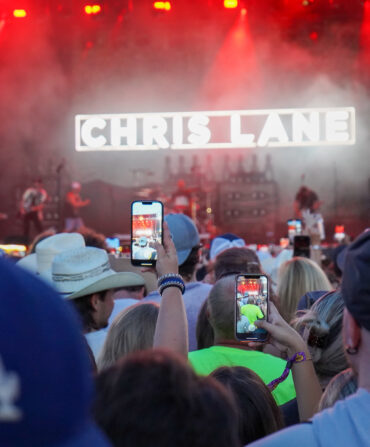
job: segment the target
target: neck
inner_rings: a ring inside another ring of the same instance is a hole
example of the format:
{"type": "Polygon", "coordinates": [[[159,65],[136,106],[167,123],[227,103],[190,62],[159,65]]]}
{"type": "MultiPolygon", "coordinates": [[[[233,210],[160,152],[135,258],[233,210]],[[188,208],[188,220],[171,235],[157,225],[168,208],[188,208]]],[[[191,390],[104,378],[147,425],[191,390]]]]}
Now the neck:
{"type": "Polygon", "coordinates": [[[358,358],[355,367],[358,373],[358,387],[370,391],[370,380],[369,369],[370,347],[370,331],[363,329],[361,331],[361,343],[358,355],[358,358]]]}
{"type": "Polygon", "coordinates": [[[239,341],[231,339],[227,339],[219,337],[215,337],[215,340],[214,345],[217,346],[231,347],[241,349],[247,350],[251,350],[248,346],[247,344],[242,343],[239,341]]]}
{"type": "Polygon", "coordinates": [[[187,278],[183,278],[185,283],[185,284],[193,282],[196,282],[196,272],[194,272],[192,276],[187,278]]]}
{"type": "Polygon", "coordinates": [[[358,387],[361,388],[365,389],[370,392],[370,381],[369,370],[369,366],[366,362],[362,362],[359,366],[358,373],[358,387]]]}

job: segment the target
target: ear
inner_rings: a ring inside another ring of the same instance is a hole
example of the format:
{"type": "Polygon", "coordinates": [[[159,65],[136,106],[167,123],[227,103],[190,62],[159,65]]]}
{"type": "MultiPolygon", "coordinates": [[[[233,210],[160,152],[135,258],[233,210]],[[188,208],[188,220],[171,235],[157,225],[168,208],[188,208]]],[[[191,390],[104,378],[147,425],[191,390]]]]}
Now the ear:
{"type": "Polygon", "coordinates": [[[357,349],[360,345],[361,341],[361,329],[358,325],[356,321],[345,307],[343,317],[343,338],[345,347],[357,349]]]}
{"type": "Polygon", "coordinates": [[[99,295],[95,293],[91,296],[90,301],[92,307],[94,311],[96,311],[98,310],[99,296],[99,295]]]}

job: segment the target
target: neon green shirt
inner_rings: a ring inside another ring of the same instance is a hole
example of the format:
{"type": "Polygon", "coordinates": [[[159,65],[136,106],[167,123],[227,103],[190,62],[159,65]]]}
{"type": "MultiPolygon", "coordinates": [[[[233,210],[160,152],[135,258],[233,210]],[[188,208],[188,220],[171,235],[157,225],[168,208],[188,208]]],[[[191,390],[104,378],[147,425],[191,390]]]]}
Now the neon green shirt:
{"type": "MultiPolygon", "coordinates": [[[[237,348],[220,346],[212,346],[212,347],[196,351],[190,352],[188,358],[196,373],[203,375],[207,375],[219,367],[224,366],[243,366],[252,370],[267,384],[281,375],[285,368],[286,362],[274,356],[257,351],[252,351],[237,348]]],[[[278,385],[272,393],[278,405],[281,405],[295,398],[296,395],[291,372],[285,381],[278,385]]]]}
{"type": "Polygon", "coordinates": [[[241,307],[241,313],[247,317],[250,323],[251,324],[253,324],[257,319],[261,319],[265,318],[263,313],[259,307],[253,304],[246,304],[241,307]]]}

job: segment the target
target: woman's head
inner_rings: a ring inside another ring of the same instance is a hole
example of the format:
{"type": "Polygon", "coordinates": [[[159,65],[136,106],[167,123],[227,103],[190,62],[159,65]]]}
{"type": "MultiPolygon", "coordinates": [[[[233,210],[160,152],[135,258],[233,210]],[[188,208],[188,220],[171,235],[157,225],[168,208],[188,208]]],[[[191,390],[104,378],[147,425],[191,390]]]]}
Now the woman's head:
{"type": "Polygon", "coordinates": [[[114,446],[127,447],[146,447],[150,445],[158,447],[210,447],[239,447],[236,406],[232,397],[222,385],[210,377],[200,377],[195,374],[186,361],[170,352],[158,350],[151,350],[129,355],[118,362],[112,367],[102,372],[97,378],[97,396],[94,408],[95,418],[114,446]]]}
{"type": "Polygon", "coordinates": [[[331,380],[325,390],[324,394],[323,394],[319,404],[319,412],[327,408],[331,407],[339,400],[341,400],[353,394],[357,391],[358,386],[357,382],[357,378],[352,369],[348,368],[335,376],[331,380]]]}
{"type": "Polygon", "coordinates": [[[153,345],[153,341],[155,329],[159,311],[158,303],[140,303],[129,307],[116,316],[109,330],[97,362],[99,370],[107,368],[114,364],[120,358],[130,353],[151,348],[153,345]]]}
{"type": "Polygon", "coordinates": [[[250,369],[242,367],[222,367],[212,372],[211,376],[223,384],[233,395],[237,405],[238,411],[239,429],[240,439],[243,446],[276,431],[283,427],[282,416],[278,407],[270,391],[260,378],[250,369]]]}
{"type": "Polygon", "coordinates": [[[295,257],[282,265],[279,272],[279,276],[277,293],[279,302],[279,310],[284,319],[288,322],[294,317],[297,307],[300,298],[308,292],[318,290],[331,290],[332,287],[327,277],[320,267],[313,261],[306,258],[295,257]]]}
{"type": "Polygon", "coordinates": [[[325,388],[331,378],[348,367],[347,361],[342,344],[342,322],[344,307],[344,302],[340,291],[336,290],[328,293],[315,302],[309,311],[305,312],[302,316],[293,321],[293,325],[302,335],[307,344],[310,351],[316,372],[323,388],[325,388]]]}

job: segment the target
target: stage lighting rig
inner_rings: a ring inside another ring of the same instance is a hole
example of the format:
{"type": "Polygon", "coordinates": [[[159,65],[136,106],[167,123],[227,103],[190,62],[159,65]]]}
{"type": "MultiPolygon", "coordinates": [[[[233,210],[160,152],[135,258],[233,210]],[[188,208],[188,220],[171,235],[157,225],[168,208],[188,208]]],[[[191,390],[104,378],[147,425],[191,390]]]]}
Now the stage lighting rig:
{"type": "Polygon", "coordinates": [[[99,14],[102,10],[102,8],[100,4],[95,4],[91,5],[86,5],[84,8],[85,13],[88,15],[95,15],[99,14]]]}
{"type": "Polygon", "coordinates": [[[158,11],[170,11],[171,9],[171,2],[169,1],[155,1],[153,4],[153,8],[158,11]]]}
{"type": "Polygon", "coordinates": [[[27,11],[24,9],[14,9],[13,12],[13,16],[16,18],[25,18],[27,15],[27,11]]]}
{"type": "Polygon", "coordinates": [[[224,0],[224,7],[227,9],[234,9],[238,7],[238,0],[224,0]]]}

